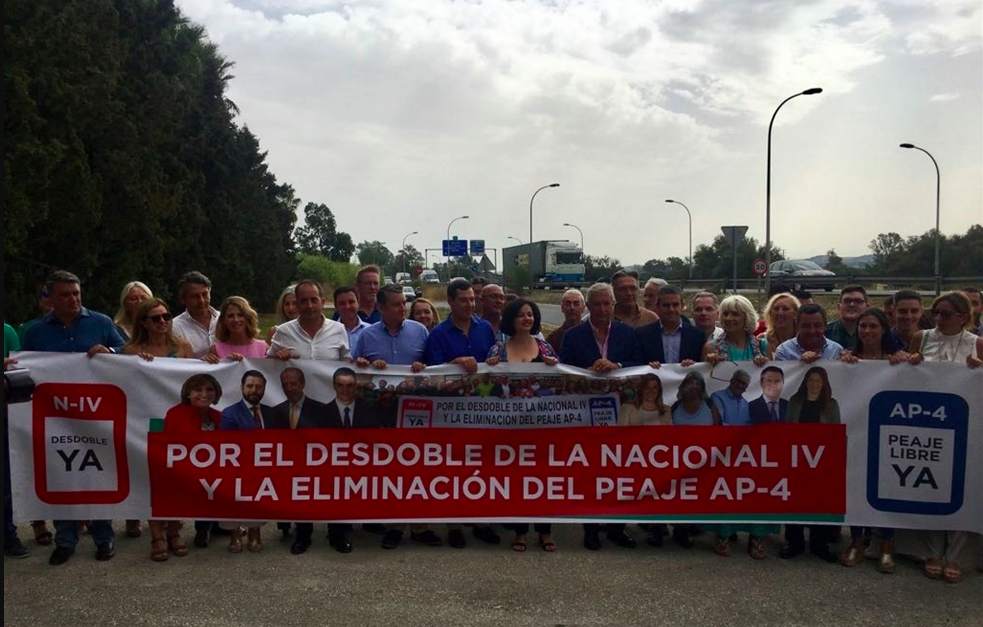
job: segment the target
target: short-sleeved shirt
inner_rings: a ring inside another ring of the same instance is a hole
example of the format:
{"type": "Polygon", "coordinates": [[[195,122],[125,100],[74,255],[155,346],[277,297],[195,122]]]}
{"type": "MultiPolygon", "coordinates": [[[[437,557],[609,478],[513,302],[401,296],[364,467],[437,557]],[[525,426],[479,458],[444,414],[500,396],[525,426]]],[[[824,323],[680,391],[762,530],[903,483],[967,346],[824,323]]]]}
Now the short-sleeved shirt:
{"type": "Polygon", "coordinates": [[[47,313],[37,322],[27,329],[22,346],[23,350],[34,351],[74,353],[86,352],[94,346],[101,345],[114,351],[121,351],[124,342],[111,319],[106,315],[83,308],[70,326],[66,326],[52,313],[47,313]]]}
{"type": "Polygon", "coordinates": [[[434,328],[428,339],[425,360],[428,365],[448,363],[460,357],[473,357],[479,362],[484,362],[491,348],[495,343],[495,334],[490,324],[486,321],[472,314],[470,327],[467,334],[453,324],[452,318],[449,317],[434,328]]]}
{"type": "Polygon", "coordinates": [[[682,426],[713,426],[713,416],[712,411],[707,403],[703,402],[697,412],[693,414],[686,413],[682,403],[678,403],[671,413],[673,425],[682,426]]]}
{"type": "MultiPolygon", "coordinates": [[[[795,361],[800,360],[803,353],[806,352],[798,343],[797,337],[794,337],[780,344],[776,350],[774,357],[776,361],[795,361]]],[[[844,348],[836,342],[826,339],[820,353],[820,359],[838,359],[844,348]]]]}
{"type": "Polygon", "coordinates": [[[371,361],[382,360],[389,364],[396,365],[411,365],[415,362],[422,362],[425,356],[428,334],[426,327],[420,323],[412,320],[404,320],[400,329],[394,336],[382,321],[369,326],[359,334],[352,348],[352,359],[363,357],[371,361]]]}
{"type": "Polygon", "coordinates": [[[729,389],[722,389],[711,394],[711,400],[717,408],[721,418],[722,424],[733,426],[742,426],[750,424],[750,411],[748,401],[742,396],[736,397],[731,393],[729,389]]]}
{"type": "Polygon", "coordinates": [[[219,312],[215,309],[210,307],[211,319],[207,329],[196,320],[186,311],[174,318],[172,325],[173,331],[179,336],[184,338],[191,344],[194,358],[200,358],[207,356],[210,346],[215,342],[215,332],[219,316],[219,312]]]}
{"type": "Polygon", "coordinates": [[[8,358],[11,351],[16,351],[20,350],[20,343],[16,331],[8,324],[4,323],[4,357],[8,358]]]}

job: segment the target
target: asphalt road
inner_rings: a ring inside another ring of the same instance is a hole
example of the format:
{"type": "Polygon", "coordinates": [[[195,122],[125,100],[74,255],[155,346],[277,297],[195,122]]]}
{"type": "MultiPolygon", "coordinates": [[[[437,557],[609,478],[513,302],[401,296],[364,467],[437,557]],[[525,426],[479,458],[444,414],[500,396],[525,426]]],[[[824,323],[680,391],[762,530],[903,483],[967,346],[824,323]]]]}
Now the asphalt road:
{"type": "Polygon", "coordinates": [[[768,542],[769,559],[756,563],[745,554],[743,540],[729,559],[712,554],[709,536],[701,536],[693,550],[679,547],[620,549],[606,543],[603,550],[591,553],[580,546],[580,526],[557,526],[558,552],[548,555],[533,544],[522,554],[471,539],[465,550],[407,545],[389,552],[378,547],[379,536],[356,532],[354,553],[340,556],[320,537],[305,556],[292,556],[272,525],[265,526],[263,553],[232,555],[225,550],[226,539],[218,537],[208,549],[192,549],[190,555],[161,564],[149,561],[149,539],[119,538],[116,559],[96,563],[91,539],[84,537],[74,558],[62,567],[47,566],[50,549],[31,546],[34,555],[24,560],[4,559],[4,625],[11,627],[58,626],[284,626],[344,625],[400,627],[462,625],[544,626],[643,625],[729,626],[798,625],[917,626],[979,626],[983,617],[983,575],[973,572],[958,586],[926,579],[915,562],[900,560],[895,575],[881,575],[872,561],[851,569],[824,563],[807,554],[789,562],[777,558],[778,538],[768,542]]]}

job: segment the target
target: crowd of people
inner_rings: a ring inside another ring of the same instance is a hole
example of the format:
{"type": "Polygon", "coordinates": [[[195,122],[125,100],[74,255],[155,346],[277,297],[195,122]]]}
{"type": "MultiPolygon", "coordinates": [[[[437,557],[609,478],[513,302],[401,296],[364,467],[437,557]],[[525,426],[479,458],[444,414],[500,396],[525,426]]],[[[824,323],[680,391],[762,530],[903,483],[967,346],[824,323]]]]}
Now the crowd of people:
{"type": "MultiPolygon", "coordinates": [[[[179,403],[165,414],[164,431],[387,427],[396,423],[396,395],[405,394],[528,397],[564,393],[620,395],[620,425],[743,425],[781,422],[838,423],[841,415],[821,361],[958,362],[977,369],[983,362],[983,297],[977,288],[944,293],[925,308],[920,292],[902,289],[876,308],[862,286],[846,286],[840,293],[835,321],[806,294],[778,293],[769,298],[761,317],[747,297],[699,292],[686,302],[681,289],[654,278],[642,287],[635,272],[618,271],[609,282],[562,294],[563,323],[544,336],[538,304],[480,279],[450,281],[445,292],[449,313],[443,321],[432,301],[419,297],[408,306],[400,285],[380,285],[381,271],[372,265],[359,269],[355,284],[333,290],[334,319],[325,317],[326,296],[321,284],[306,279],[284,289],[276,304],[276,325],[264,331],[254,308],[243,296],[229,296],[216,310],[211,303],[211,281],[199,271],[185,274],[176,288],[183,312],[178,316],[144,284],[135,280],[122,288],[118,313],[113,318],[83,307],[80,280],[68,271],[53,272],[40,295],[41,316],[14,329],[5,323],[5,370],[17,362],[8,355],[15,350],[135,355],[146,360],[169,358],[202,360],[204,370],[185,381],[179,403]],[[261,404],[267,382],[261,371],[248,370],[241,379],[241,401],[217,410],[223,389],[203,364],[266,358],[292,362],[279,376],[285,402],[272,407],[261,404]],[[664,364],[747,362],[760,368],[761,397],[744,399],[752,375],[738,367],[725,388],[711,395],[697,370],[685,375],[674,403],[667,405],[657,371],[664,364]],[[656,372],[640,376],[606,379],[477,375],[479,362],[493,366],[505,362],[566,364],[602,374],[645,364],[656,372]],[[325,403],[305,396],[304,359],[349,362],[332,376],[335,399],[325,403]],[[813,364],[790,399],[781,398],[785,375],[778,362],[793,360],[813,364]],[[408,366],[415,375],[375,385],[366,373],[381,373],[390,365],[408,366]],[[426,368],[438,364],[458,365],[461,375],[428,375],[426,368]]],[[[74,555],[81,531],[89,531],[96,545],[96,560],[110,560],[115,554],[115,537],[110,520],[54,521],[54,536],[42,520],[31,524],[37,545],[56,545],[48,563],[62,565],[74,555]]],[[[824,560],[852,567],[864,557],[865,529],[853,528],[847,550],[839,556],[829,546],[838,538],[836,527],[785,525],[781,558],[790,559],[809,551],[824,560]]],[[[676,525],[670,535],[681,546],[692,547],[695,533],[714,533],[714,552],[728,557],[739,532],[748,533],[748,554],[756,560],[767,557],[762,538],[780,531],[775,525],[676,525]]],[[[963,577],[959,560],[969,535],[963,532],[930,532],[924,574],[956,583],[963,577]]],[[[231,552],[263,550],[259,525],[195,521],[194,546],[205,549],[216,534],[228,534],[231,552]]],[[[159,561],[189,553],[177,521],[149,521],[152,560],[159,561]]],[[[383,548],[398,548],[408,530],[412,541],[431,547],[444,544],[430,524],[365,526],[380,535],[383,548]]],[[[585,524],[583,544],[589,550],[601,549],[601,534],[620,547],[637,546],[624,524],[585,524]]],[[[9,456],[5,450],[5,555],[17,558],[30,554],[11,519],[9,456]]],[[[277,523],[294,554],[306,553],[313,541],[313,523],[277,523]]],[[[875,551],[882,572],[894,572],[892,529],[877,529],[875,551]]],[[[328,543],[341,554],[353,551],[349,525],[328,522],[328,543]]],[[[525,551],[529,524],[508,525],[513,550],[525,551]]],[[[465,548],[464,525],[448,524],[445,541],[454,548],[465,548]]],[[[556,551],[550,524],[535,524],[539,548],[556,551]]],[[[471,531],[479,540],[497,544],[502,540],[492,525],[476,524],[471,531]]],[[[669,532],[665,525],[646,525],[647,543],[660,547],[669,532]]],[[[135,538],[144,533],[141,521],[126,521],[126,534],[135,538]]]]}

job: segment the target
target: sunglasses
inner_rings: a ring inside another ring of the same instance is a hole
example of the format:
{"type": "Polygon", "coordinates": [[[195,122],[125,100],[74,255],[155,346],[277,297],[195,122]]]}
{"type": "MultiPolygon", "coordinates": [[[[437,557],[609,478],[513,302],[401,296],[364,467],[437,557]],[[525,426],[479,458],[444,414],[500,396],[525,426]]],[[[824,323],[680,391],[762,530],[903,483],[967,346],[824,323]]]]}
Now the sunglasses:
{"type": "Polygon", "coordinates": [[[939,317],[945,320],[947,320],[956,316],[961,315],[957,312],[949,310],[932,310],[932,316],[939,317]]]}
{"type": "Polygon", "coordinates": [[[172,317],[171,313],[160,314],[151,316],[147,316],[146,319],[154,323],[167,322],[171,321],[172,317]]]}

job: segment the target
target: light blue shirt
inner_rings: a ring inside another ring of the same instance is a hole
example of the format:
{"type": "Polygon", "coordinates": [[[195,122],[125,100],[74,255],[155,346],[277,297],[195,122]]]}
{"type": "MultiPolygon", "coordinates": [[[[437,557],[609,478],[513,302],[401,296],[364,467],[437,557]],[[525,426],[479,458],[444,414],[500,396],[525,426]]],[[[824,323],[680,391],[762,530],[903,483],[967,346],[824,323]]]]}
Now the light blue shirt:
{"type": "Polygon", "coordinates": [[[411,365],[415,362],[423,362],[428,336],[427,328],[420,323],[412,320],[404,320],[399,331],[394,336],[381,321],[366,327],[363,331],[359,332],[352,348],[352,359],[363,357],[370,361],[381,360],[393,365],[411,365]]]}
{"type": "MultiPolygon", "coordinates": [[[[774,358],[777,361],[796,361],[800,360],[803,353],[806,352],[798,343],[797,336],[782,343],[776,350],[774,358]]],[[[838,359],[843,349],[841,345],[834,341],[825,338],[823,346],[820,352],[820,359],[838,359]]]]}
{"type": "Polygon", "coordinates": [[[349,347],[354,347],[358,338],[364,330],[371,326],[369,323],[359,318],[359,324],[351,329],[345,327],[349,342],[349,347]]]}
{"type": "Polygon", "coordinates": [[[665,357],[665,363],[670,364],[680,363],[680,359],[682,335],[682,324],[679,325],[673,333],[667,333],[660,320],[659,325],[662,330],[662,339],[663,353],[665,357]]]}
{"type": "Polygon", "coordinates": [[[750,424],[750,413],[748,401],[742,396],[736,397],[731,393],[729,389],[722,389],[711,394],[711,399],[721,416],[722,424],[733,426],[742,426],[750,424]]]}

